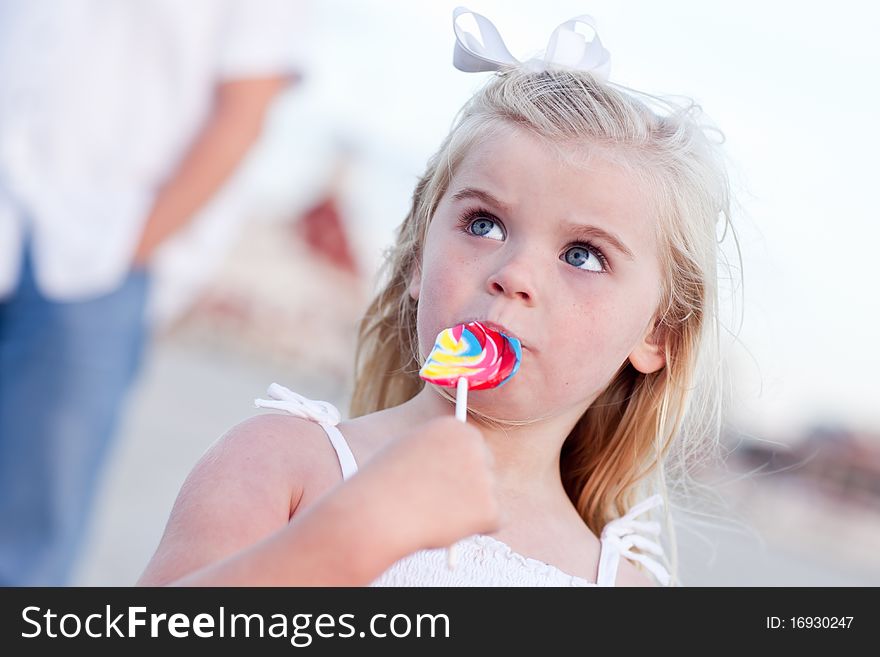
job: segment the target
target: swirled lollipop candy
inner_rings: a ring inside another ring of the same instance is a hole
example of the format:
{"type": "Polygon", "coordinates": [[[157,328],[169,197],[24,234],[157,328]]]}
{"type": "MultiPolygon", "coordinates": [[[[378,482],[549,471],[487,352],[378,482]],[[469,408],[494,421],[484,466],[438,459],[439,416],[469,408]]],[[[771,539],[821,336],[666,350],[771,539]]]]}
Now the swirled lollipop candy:
{"type": "Polygon", "coordinates": [[[518,370],[522,354],[520,341],[488,327],[477,321],[445,329],[439,333],[432,351],[419,373],[421,379],[445,387],[456,387],[463,379],[467,384],[467,388],[474,390],[498,387],[507,382],[518,370]]]}
{"type": "MultiPolygon", "coordinates": [[[[522,355],[521,342],[517,339],[487,327],[476,321],[442,330],[438,335],[431,353],[419,373],[421,378],[431,383],[445,387],[457,387],[455,416],[459,420],[466,423],[467,411],[467,389],[484,389],[498,387],[505,384],[518,370],[522,355]]],[[[456,558],[455,545],[449,548],[447,555],[448,566],[454,569],[456,558]]]]}

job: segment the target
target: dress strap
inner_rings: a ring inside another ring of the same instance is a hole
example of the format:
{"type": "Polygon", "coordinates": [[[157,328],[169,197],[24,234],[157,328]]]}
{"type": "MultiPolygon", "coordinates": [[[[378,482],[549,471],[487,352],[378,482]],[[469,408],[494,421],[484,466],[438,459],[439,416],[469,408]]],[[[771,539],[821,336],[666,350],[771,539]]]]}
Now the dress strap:
{"type": "Polygon", "coordinates": [[[341,415],[337,408],[329,403],[324,401],[308,399],[277,383],[272,383],[268,389],[269,400],[255,399],[255,406],[260,407],[286,411],[299,417],[334,426],[341,421],[341,415]]]}
{"type": "Polygon", "coordinates": [[[316,422],[323,428],[336,452],[339,460],[343,478],[347,479],[355,473],[358,468],[355,458],[342,434],[336,426],[341,420],[341,415],[337,408],[328,402],[308,399],[276,383],[272,383],[267,390],[270,400],[256,399],[254,403],[258,407],[285,411],[293,415],[316,422]]]}
{"type": "Polygon", "coordinates": [[[662,506],[664,502],[661,494],[655,494],[632,507],[624,516],[608,522],[602,530],[601,539],[602,544],[597,581],[598,586],[614,586],[620,555],[625,556],[630,559],[642,563],[657,579],[662,586],[668,586],[671,578],[666,569],[658,562],[645,554],[634,552],[634,547],[661,557],[665,554],[659,544],[635,532],[640,531],[659,536],[661,529],[657,521],[639,521],[634,518],[657,506],[662,506]]]}

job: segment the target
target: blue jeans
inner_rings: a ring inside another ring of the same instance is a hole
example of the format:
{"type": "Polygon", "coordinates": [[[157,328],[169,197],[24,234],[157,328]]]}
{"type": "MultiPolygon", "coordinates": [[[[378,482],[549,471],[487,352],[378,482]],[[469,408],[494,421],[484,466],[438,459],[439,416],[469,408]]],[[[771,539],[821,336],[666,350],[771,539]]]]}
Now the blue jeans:
{"type": "Polygon", "coordinates": [[[85,537],[93,499],[116,427],[122,403],[139,367],[146,339],[144,312],[149,280],[145,270],[134,270],[119,288],[105,296],[82,302],[57,302],[46,299],[36,287],[28,254],[24,256],[18,288],[0,303],[0,586],[42,586],[67,585],[85,537]]]}

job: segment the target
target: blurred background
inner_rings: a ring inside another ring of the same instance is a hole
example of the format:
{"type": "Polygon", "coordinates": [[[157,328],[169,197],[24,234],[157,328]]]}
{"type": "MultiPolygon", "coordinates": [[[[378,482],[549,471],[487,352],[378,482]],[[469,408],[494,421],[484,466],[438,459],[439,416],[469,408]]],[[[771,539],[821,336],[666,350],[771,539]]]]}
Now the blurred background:
{"type": "MultiPolygon", "coordinates": [[[[880,315],[873,251],[880,238],[873,188],[880,137],[871,126],[880,96],[874,83],[880,55],[872,30],[879,12],[864,3],[743,2],[721,4],[682,0],[508,2],[475,0],[466,6],[494,21],[512,53],[522,60],[543,48],[556,25],[584,12],[595,17],[603,44],[612,54],[611,80],[646,92],[693,97],[723,132],[737,202],[734,218],[743,262],[729,238],[723,247],[731,270],[722,272],[722,306],[731,403],[724,427],[730,472],[718,490],[729,503],[734,523],[682,525],[680,556],[686,586],[880,586],[880,352],[874,347],[880,315]]],[[[155,550],[180,484],[203,452],[231,426],[255,413],[253,403],[274,380],[310,398],[332,401],[345,414],[352,381],[355,328],[375,286],[381,255],[407,210],[414,183],[451,125],[455,112],[489,74],[465,74],[452,67],[452,1],[330,0],[298,3],[300,79],[278,96],[268,113],[262,134],[228,185],[239,220],[204,263],[159,258],[149,306],[154,336],[124,408],[121,425],[100,482],[83,558],[77,565],[73,584],[132,585],[155,550]]]]}

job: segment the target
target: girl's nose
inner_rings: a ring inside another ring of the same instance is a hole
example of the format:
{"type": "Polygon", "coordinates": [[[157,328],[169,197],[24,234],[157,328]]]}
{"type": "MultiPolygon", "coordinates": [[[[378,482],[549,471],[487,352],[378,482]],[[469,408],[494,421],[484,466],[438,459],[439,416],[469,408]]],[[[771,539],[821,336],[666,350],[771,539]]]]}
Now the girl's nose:
{"type": "Polygon", "coordinates": [[[488,291],[494,295],[500,294],[514,299],[518,298],[530,305],[534,304],[536,298],[534,281],[532,273],[521,259],[510,259],[495,271],[487,280],[488,291]]]}

